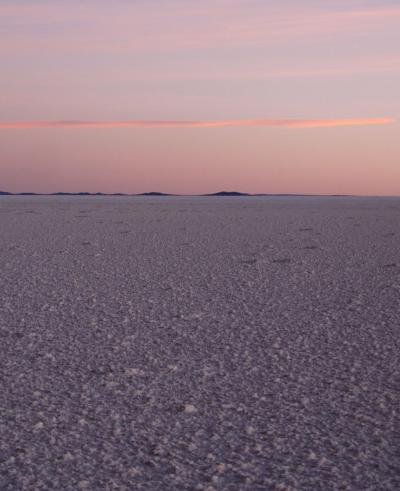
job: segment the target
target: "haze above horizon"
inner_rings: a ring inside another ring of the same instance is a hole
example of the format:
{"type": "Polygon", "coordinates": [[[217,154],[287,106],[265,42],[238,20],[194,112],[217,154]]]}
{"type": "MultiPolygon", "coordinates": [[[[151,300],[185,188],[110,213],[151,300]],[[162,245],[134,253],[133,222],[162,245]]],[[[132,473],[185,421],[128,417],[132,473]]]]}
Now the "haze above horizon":
{"type": "Polygon", "coordinates": [[[14,193],[24,189],[40,193],[77,189],[108,193],[139,193],[145,189],[159,189],[172,194],[205,194],[220,189],[237,189],[246,193],[400,195],[400,97],[400,3],[388,0],[203,0],[180,0],[94,1],[6,0],[0,3],[0,59],[3,67],[0,82],[0,188],[14,193]]]}

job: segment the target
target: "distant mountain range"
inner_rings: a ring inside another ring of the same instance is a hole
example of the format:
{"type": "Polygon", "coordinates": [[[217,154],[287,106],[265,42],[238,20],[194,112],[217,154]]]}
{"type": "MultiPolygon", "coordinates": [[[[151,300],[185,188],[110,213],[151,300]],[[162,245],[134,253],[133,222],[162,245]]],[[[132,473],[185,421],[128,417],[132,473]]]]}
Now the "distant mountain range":
{"type": "MultiPolygon", "coordinates": [[[[106,193],[98,192],[94,193],[86,192],[66,192],[44,193],[27,192],[13,193],[2,191],[0,191],[0,195],[6,195],[41,196],[180,196],[168,193],[156,192],[155,191],[136,194],[118,193],[106,193]]],[[[200,195],[198,196],[249,196],[249,193],[242,193],[234,191],[220,191],[220,192],[208,194],[200,195]]]]}
{"type": "MultiPolygon", "coordinates": [[[[44,193],[27,192],[13,193],[4,191],[0,191],[0,195],[7,196],[155,196],[153,197],[162,196],[194,196],[217,197],[230,197],[253,196],[320,196],[318,195],[296,194],[275,194],[271,193],[253,194],[234,191],[221,191],[214,193],[195,195],[181,195],[158,192],[147,192],[138,194],[116,193],[106,193],[98,192],[94,193],[86,192],[66,192],[44,193]]],[[[336,196],[350,196],[348,195],[329,195],[333,197],[336,196]]]]}

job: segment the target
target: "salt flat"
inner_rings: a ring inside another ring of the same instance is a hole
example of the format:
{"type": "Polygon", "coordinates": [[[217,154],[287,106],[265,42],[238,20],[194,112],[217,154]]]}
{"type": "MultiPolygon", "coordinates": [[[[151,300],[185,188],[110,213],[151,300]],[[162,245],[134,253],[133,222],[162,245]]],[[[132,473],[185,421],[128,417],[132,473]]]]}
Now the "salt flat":
{"type": "Polygon", "coordinates": [[[8,490],[335,490],[397,490],[400,486],[400,391],[400,198],[231,198],[27,197],[0,197],[0,356],[2,383],[0,398],[0,490],[8,490]]]}

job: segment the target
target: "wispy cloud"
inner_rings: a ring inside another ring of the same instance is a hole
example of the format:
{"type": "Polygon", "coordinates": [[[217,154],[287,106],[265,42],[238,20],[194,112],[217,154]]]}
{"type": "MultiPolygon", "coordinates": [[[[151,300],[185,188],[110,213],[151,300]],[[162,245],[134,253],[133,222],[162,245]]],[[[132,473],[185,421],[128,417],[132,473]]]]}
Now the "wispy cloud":
{"type": "Polygon", "coordinates": [[[260,2],[256,8],[247,0],[218,0],[199,2],[192,0],[173,0],[169,2],[159,2],[156,9],[153,1],[113,3],[101,1],[79,2],[75,0],[67,3],[27,1],[23,3],[7,0],[0,3],[0,17],[8,27],[2,35],[6,37],[0,47],[0,52],[9,52],[12,47],[19,52],[58,52],[123,53],[180,51],[194,49],[222,48],[298,41],[303,39],[343,34],[370,34],[372,30],[381,33],[391,27],[396,29],[400,15],[400,5],[386,4],[370,6],[348,1],[324,2],[303,1],[300,6],[292,2],[282,2],[277,9],[269,2],[260,2]]]}
{"type": "Polygon", "coordinates": [[[338,119],[245,119],[223,120],[132,120],[124,121],[62,120],[11,121],[5,122],[0,122],[0,129],[25,129],[48,128],[195,128],[214,127],[237,126],[266,126],[290,128],[311,128],[326,127],[357,126],[391,124],[397,121],[393,118],[387,117],[382,117],[378,118],[360,118],[338,119]]]}

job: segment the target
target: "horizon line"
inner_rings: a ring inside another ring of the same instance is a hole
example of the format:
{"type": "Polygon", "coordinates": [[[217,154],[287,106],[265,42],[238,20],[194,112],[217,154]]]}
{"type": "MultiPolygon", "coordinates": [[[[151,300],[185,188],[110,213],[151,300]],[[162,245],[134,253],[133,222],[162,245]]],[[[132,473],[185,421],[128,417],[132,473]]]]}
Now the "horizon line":
{"type": "Polygon", "coordinates": [[[228,191],[224,190],[215,192],[201,193],[183,193],[145,192],[137,193],[115,192],[95,192],[83,191],[79,192],[69,191],[47,192],[24,191],[16,192],[0,190],[0,196],[55,196],[53,197],[61,196],[94,197],[98,196],[121,197],[263,197],[291,197],[289,196],[298,197],[400,197],[400,194],[371,194],[337,193],[302,193],[278,192],[274,193],[262,192],[257,193],[236,191],[228,191]]]}
{"type": "Polygon", "coordinates": [[[61,128],[192,128],[215,127],[240,126],[267,126],[289,128],[309,128],[374,125],[391,124],[397,122],[396,118],[388,117],[372,117],[370,118],[314,119],[243,119],[221,120],[109,120],[38,120],[0,121],[0,129],[28,129],[61,128]]]}

